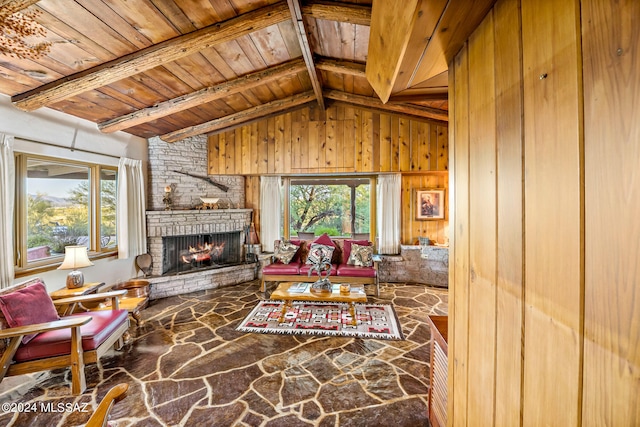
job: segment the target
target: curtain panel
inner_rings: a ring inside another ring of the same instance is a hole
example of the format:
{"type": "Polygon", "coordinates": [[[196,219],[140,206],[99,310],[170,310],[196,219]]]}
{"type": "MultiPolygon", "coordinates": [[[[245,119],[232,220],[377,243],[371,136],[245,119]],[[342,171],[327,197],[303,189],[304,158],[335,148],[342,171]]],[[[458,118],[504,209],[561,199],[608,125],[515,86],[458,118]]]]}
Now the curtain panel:
{"type": "Polygon", "coordinates": [[[274,241],[280,238],[281,220],[281,176],[268,176],[266,177],[261,177],[260,204],[260,215],[261,230],[260,232],[262,245],[262,249],[267,252],[274,252],[274,241]]]}
{"type": "Polygon", "coordinates": [[[13,234],[14,220],[15,186],[15,169],[13,149],[13,145],[14,137],[6,134],[0,133],[0,288],[5,288],[13,285],[14,275],[14,232],[13,234]]]}
{"type": "Polygon", "coordinates": [[[142,164],[141,160],[121,158],[119,162],[117,190],[117,227],[118,259],[125,259],[139,255],[147,252],[145,197],[142,164]]]}
{"type": "Polygon", "coordinates": [[[396,254],[400,252],[401,232],[401,174],[391,174],[389,175],[379,175],[378,182],[377,217],[379,245],[378,252],[381,254],[396,254]]]}

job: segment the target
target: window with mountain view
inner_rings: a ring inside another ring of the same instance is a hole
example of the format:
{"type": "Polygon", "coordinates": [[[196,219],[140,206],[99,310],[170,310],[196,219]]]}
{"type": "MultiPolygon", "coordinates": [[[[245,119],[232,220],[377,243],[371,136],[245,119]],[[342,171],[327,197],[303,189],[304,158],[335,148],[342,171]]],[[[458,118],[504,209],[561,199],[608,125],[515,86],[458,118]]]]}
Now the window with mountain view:
{"type": "Polygon", "coordinates": [[[370,198],[371,178],[292,178],[289,187],[290,236],[295,236],[299,233],[312,233],[319,235],[326,233],[331,236],[353,236],[357,234],[368,234],[370,230],[370,198]]]}
{"type": "Polygon", "coordinates": [[[19,268],[41,265],[63,257],[66,245],[82,245],[94,252],[116,249],[116,183],[117,169],[96,165],[18,154],[16,160],[17,170],[16,213],[23,221],[17,220],[16,238],[19,268]]]}

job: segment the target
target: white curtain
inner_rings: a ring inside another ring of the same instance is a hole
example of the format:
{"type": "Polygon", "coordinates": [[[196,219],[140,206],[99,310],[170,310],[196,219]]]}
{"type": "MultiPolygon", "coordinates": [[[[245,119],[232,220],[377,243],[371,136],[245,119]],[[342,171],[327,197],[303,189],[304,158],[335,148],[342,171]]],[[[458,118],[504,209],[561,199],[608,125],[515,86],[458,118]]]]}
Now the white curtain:
{"type": "Polygon", "coordinates": [[[15,170],[13,148],[13,141],[14,137],[0,133],[0,288],[5,288],[12,285],[14,278],[14,252],[13,225],[14,211],[15,189],[15,170]]]}
{"type": "Polygon", "coordinates": [[[266,252],[274,252],[274,241],[280,238],[281,202],[281,178],[278,176],[269,176],[267,177],[261,177],[260,203],[261,221],[261,229],[260,236],[262,244],[262,249],[266,252]]]}
{"type": "Polygon", "coordinates": [[[145,201],[145,196],[142,165],[142,161],[125,158],[121,158],[119,162],[118,176],[117,207],[117,238],[119,258],[124,259],[136,256],[147,252],[145,201]]]}
{"type": "Polygon", "coordinates": [[[379,244],[378,251],[381,254],[395,254],[399,253],[400,246],[401,220],[401,174],[391,174],[378,176],[377,207],[377,216],[379,244]]]}

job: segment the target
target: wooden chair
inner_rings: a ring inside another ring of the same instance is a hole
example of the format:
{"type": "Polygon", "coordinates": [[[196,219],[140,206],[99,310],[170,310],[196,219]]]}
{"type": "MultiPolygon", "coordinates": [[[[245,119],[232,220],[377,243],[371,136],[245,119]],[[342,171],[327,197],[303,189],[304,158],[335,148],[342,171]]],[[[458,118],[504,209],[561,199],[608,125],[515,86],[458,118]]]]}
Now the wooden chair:
{"type": "Polygon", "coordinates": [[[129,386],[125,383],[121,383],[111,388],[107,393],[99,404],[95,412],[92,414],[85,427],[104,427],[108,426],[108,417],[112,407],[117,402],[123,399],[126,395],[129,386]]]}
{"type": "MultiPolygon", "coordinates": [[[[123,335],[127,332],[129,325],[128,312],[118,308],[118,298],[127,292],[123,290],[69,298],[52,301],[53,306],[67,306],[78,303],[111,299],[112,310],[72,314],[49,322],[10,327],[4,313],[0,311],[0,383],[5,377],[67,367],[71,367],[72,379],[71,390],[74,395],[80,394],[86,389],[85,364],[92,363],[99,363],[99,358],[112,347],[120,348],[123,344],[123,335]],[[32,334],[37,334],[29,343],[23,343],[23,338],[32,334]]],[[[20,291],[19,295],[23,295],[26,288],[42,282],[39,278],[0,290],[0,296],[5,297],[20,291]]],[[[3,298],[2,305],[10,305],[3,298]]],[[[15,306],[21,302],[13,302],[15,306]]],[[[50,298],[45,292],[46,298],[50,298]]]]}

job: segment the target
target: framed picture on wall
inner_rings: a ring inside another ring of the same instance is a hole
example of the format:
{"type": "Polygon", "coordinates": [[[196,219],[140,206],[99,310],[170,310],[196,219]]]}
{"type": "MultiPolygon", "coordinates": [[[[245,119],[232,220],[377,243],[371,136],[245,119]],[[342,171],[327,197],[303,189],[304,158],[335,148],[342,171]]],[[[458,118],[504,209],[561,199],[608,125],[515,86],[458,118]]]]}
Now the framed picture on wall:
{"type": "Polygon", "coordinates": [[[422,189],[420,190],[416,190],[416,200],[415,204],[416,210],[416,220],[430,220],[445,219],[445,208],[444,189],[422,189]]]}

